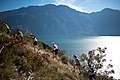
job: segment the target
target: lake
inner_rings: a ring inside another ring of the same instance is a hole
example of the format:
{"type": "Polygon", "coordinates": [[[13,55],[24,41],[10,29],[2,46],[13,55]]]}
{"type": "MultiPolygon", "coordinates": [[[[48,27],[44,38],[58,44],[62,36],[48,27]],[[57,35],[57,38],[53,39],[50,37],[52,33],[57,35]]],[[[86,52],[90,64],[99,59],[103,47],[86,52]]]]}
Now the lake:
{"type": "Polygon", "coordinates": [[[102,48],[107,47],[106,55],[107,53],[106,59],[108,60],[107,63],[110,63],[114,65],[115,74],[114,75],[115,78],[120,79],[120,62],[119,64],[120,60],[120,36],[76,36],[78,37],[74,36],[70,37],[71,36],[49,36],[46,35],[42,36],[37,36],[38,39],[43,41],[47,43],[47,44],[51,46],[52,42],[54,42],[58,45],[60,49],[65,51],[65,55],[66,55],[71,58],[72,58],[72,57],[74,54],[78,56],[82,53],[88,53],[88,51],[95,49],[97,49],[97,47],[101,47],[102,48]],[[109,60],[111,59],[112,61],[109,60]]]}

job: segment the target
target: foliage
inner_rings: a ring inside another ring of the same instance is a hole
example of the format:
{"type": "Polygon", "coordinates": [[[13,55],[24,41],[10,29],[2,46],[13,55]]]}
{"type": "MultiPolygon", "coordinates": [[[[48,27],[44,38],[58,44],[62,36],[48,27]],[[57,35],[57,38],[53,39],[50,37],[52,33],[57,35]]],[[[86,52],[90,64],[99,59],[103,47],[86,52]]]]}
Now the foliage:
{"type": "Polygon", "coordinates": [[[85,69],[87,73],[87,71],[86,67],[90,64],[94,67],[95,71],[96,77],[97,80],[110,80],[113,79],[109,77],[109,73],[110,74],[114,73],[114,70],[110,68],[114,67],[113,66],[112,64],[108,64],[107,69],[105,70],[103,70],[104,64],[107,60],[105,58],[106,56],[105,51],[108,49],[106,47],[102,49],[102,48],[99,47],[95,50],[89,51],[88,54],[84,54],[84,53],[80,55],[80,59],[83,64],[84,62],[84,69],[85,67],[84,71],[85,69]]]}
{"type": "MultiPolygon", "coordinates": [[[[23,41],[24,41],[22,45],[19,41],[13,39],[14,35],[14,33],[10,34],[6,34],[0,33],[1,34],[0,37],[0,79],[3,80],[8,80],[12,79],[21,80],[25,80],[31,77],[34,80],[42,79],[43,80],[60,80],[58,79],[75,80],[80,78],[80,76],[78,74],[76,77],[75,73],[70,72],[70,71],[65,68],[63,67],[65,66],[58,64],[60,63],[55,61],[57,60],[53,60],[49,55],[52,55],[51,50],[51,49],[48,45],[41,41],[38,42],[38,50],[40,50],[44,52],[45,53],[39,52],[39,53],[32,50],[33,46],[32,41],[30,39],[29,34],[24,35],[23,41]],[[47,55],[46,53],[47,51],[47,55]],[[27,48],[28,47],[30,48],[27,48]]],[[[60,58],[65,61],[62,61],[65,63],[69,61],[68,58],[63,54],[64,53],[58,52],[62,54],[61,57],[60,58]]]]}
{"type": "MultiPolygon", "coordinates": [[[[15,37],[14,31],[9,34],[2,33],[2,30],[0,33],[0,79],[3,80],[8,80],[12,79],[19,80],[26,80],[30,78],[33,78],[33,80],[88,80],[88,74],[86,66],[91,63],[96,70],[96,80],[109,80],[113,79],[108,76],[108,75],[115,72],[113,71],[115,70],[100,72],[99,70],[103,67],[103,63],[106,62],[105,55],[106,57],[105,50],[108,48],[101,49],[100,47],[96,50],[88,51],[90,52],[86,55],[87,54],[81,54],[80,58],[81,60],[81,62],[85,63],[84,67],[82,68],[83,70],[83,76],[76,74],[78,73],[71,72],[73,71],[68,69],[63,65],[65,65],[68,67],[73,66],[69,64],[69,58],[64,55],[65,52],[59,50],[58,56],[60,60],[60,62],[51,58],[52,53],[51,52],[51,47],[50,47],[45,43],[41,41],[38,41],[37,49],[38,51],[33,50],[34,46],[33,47],[33,42],[30,37],[30,34],[25,34],[23,38],[23,41],[21,42],[13,37],[15,37]],[[98,51],[97,53],[95,52],[98,51]]],[[[114,66],[110,64],[106,67],[109,69],[113,67],[114,66]]]]}

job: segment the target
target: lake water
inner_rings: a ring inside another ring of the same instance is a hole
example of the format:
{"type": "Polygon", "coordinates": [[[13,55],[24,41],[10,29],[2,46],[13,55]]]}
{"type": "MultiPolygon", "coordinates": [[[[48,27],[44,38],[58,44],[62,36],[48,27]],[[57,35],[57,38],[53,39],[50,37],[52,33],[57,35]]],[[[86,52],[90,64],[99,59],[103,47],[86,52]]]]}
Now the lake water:
{"type": "Polygon", "coordinates": [[[107,47],[107,51],[106,52],[107,56],[106,57],[108,61],[107,63],[110,63],[114,65],[115,74],[114,75],[115,78],[120,79],[120,62],[119,64],[120,60],[120,36],[76,36],[78,37],[74,36],[73,37],[67,36],[47,36],[43,35],[45,36],[37,36],[39,40],[41,40],[45,42],[51,46],[52,42],[54,42],[58,45],[61,50],[65,50],[66,51],[65,55],[66,55],[71,58],[73,58],[71,57],[75,54],[79,56],[82,53],[88,53],[88,51],[95,49],[98,47],[105,48],[103,47],[107,47]],[[109,60],[112,59],[112,61],[109,60]]]}

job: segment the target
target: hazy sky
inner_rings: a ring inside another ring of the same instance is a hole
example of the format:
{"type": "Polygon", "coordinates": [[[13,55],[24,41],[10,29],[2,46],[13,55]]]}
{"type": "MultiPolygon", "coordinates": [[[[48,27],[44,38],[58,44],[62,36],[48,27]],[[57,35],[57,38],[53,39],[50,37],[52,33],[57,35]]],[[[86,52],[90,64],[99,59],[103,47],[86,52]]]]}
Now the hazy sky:
{"type": "Polygon", "coordinates": [[[0,12],[14,9],[17,9],[21,7],[26,7],[32,5],[42,5],[49,4],[53,4],[60,5],[58,4],[68,5],[70,7],[75,9],[79,11],[86,12],[91,13],[89,12],[94,12],[99,11],[105,8],[119,9],[120,11],[120,0],[0,0],[0,12]]]}

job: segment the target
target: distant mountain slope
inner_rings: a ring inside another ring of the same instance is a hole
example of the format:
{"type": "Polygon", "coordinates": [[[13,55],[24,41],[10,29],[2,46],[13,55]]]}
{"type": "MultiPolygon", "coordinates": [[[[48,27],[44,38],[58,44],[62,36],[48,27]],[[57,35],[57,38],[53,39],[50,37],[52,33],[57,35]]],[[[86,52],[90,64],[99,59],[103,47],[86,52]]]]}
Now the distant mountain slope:
{"type": "Polygon", "coordinates": [[[107,8],[103,9],[102,11],[90,14],[91,18],[92,19],[91,24],[93,24],[93,30],[96,32],[94,33],[98,33],[100,35],[120,35],[120,11],[119,10],[115,10],[107,8]]]}
{"type": "Polygon", "coordinates": [[[120,15],[120,11],[116,10],[108,9],[108,8],[103,10],[99,12],[89,14],[81,12],[75,11],[77,10],[72,9],[67,6],[61,5],[58,6],[51,4],[43,6],[34,6],[24,7],[19,9],[3,12],[0,13],[0,19],[3,20],[7,20],[11,27],[15,27],[17,26],[25,28],[23,29],[28,29],[34,33],[35,34],[47,34],[55,35],[53,34],[62,35],[120,35],[120,15]]]}

